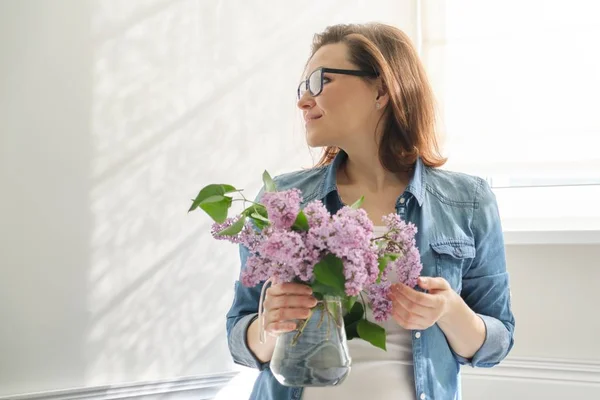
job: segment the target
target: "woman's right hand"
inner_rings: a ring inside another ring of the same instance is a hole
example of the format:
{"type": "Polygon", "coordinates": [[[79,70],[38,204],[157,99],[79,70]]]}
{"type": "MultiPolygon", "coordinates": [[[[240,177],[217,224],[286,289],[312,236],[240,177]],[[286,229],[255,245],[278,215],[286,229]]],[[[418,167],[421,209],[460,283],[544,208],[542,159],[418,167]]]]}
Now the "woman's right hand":
{"type": "Polygon", "coordinates": [[[264,302],[264,328],[266,332],[273,336],[277,336],[282,333],[289,332],[295,330],[297,326],[295,320],[308,318],[310,314],[310,310],[317,305],[317,299],[312,296],[312,289],[307,285],[296,283],[283,283],[273,285],[266,290],[266,296],[264,302]]]}

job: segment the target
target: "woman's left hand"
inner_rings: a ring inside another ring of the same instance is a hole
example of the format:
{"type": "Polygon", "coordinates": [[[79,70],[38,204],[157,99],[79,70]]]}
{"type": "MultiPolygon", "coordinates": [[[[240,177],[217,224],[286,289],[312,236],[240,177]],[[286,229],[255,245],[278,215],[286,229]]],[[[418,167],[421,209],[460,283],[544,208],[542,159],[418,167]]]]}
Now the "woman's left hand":
{"type": "Polygon", "coordinates": [[[392,316],[397,323],[403,328],[411,330],[423,330],[428,328],[446,316],[450,312],[459,296],[445,279],[440,277],[420,277],[418,283],[420,287],[429,291],[429,293],[420,292],[400,283],[392,285],[390,295],[390,299],[392,302],[392,316]]]}

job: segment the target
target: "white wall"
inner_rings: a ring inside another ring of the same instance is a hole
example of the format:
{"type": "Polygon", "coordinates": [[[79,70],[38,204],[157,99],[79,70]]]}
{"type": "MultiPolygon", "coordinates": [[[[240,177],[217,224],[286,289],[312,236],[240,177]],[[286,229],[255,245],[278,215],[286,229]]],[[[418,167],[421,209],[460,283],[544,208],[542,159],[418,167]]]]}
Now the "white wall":
{"type": "Polygon", "coordinates": [[[0,0],[0,396],[15,394],[192,376],[231,370],[232,366],[225,344],[224,316],[231,302],[232,286],[239,269],[236,248],[228,244],[215,243],[209,235],[209,219],[200,213],[186,214],[191,199],[205,183],[224,182],[245,188],[251,197],[259,189],[261,172],[266,168],[274,174],[310,166],[313,160],[303,140],[295,108],[295,91],[314,33],[333,23],[379,21],[395,24],[414,37],[414,1],[357,0],[320,2],[165,0],[0,0]]]}
{"type": "Polygon", "coordinates": [[[510,275],[513,309],[516,321],[515,345],[509,357],[497,367],[488,370],[462,367],[464,400],[487,399],[492,400],[499,399],[595,399],[600,397],[600,323],[598,308],[600,301],[600,245],[509,245],[507,249],[507,265],[510,275]]]}

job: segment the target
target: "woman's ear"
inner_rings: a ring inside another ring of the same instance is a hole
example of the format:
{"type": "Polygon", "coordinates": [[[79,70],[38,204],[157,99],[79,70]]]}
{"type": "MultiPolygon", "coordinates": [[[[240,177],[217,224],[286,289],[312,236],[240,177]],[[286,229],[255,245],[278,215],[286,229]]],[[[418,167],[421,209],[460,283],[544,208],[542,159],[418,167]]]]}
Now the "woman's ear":
{"type": "Polygon", "coordinates": [[[387,104],[388,104],[389,100],[389,96],[386,85],[381,81],[380,77],[378,80],[377,78],[377,86],[376,84],[377,91],[376,96],[377,96],[375,100],[376,102],[376,107],[379,109],[384,109],[387,104]]]}

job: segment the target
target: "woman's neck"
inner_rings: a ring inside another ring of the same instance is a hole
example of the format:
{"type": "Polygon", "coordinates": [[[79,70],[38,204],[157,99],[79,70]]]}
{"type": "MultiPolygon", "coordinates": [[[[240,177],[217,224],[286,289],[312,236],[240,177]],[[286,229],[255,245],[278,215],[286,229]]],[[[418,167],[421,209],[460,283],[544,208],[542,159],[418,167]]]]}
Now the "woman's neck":
{"type": "Polygon", "coordinates": [[[340,166],[337,175],[338,185],[359,187],[371,193],[383,193],[394,188],[403,188],[407,186],[412,175],[408,172],[395,173],[385,169],[381,163],[377,154],[364,155],[366,154],[354,155],[348,154],[348,158],[340,166]]]}

